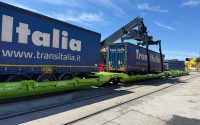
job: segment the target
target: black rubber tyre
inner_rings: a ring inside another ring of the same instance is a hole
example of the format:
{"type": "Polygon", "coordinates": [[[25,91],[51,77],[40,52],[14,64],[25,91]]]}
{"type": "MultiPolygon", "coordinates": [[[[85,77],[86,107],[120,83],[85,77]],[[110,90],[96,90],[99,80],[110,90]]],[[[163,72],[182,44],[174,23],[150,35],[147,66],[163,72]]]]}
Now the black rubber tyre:
{"type": "Polygon", "coordinates": [[[63,74],[62,74],[57,78],[60,80],[70,80],[74,78],[75,77],[71,74],[67,73],[63,74]]]}
{"type": "Polygon", "coordinates": [[[111,79],[110,79],[108,84],[111,85],[117,85],[118,83],[117,78],[113,78],[111,79]]]}
{"type": "Polygon", "coordinates": [[[42,74],[38,76],[36,80],[36,81],[40,82],[44,82],[53,81],[55,80],[55,77],[53,75],[49,74],[42,74]]]}
{"type": "Polygon", "coordinates": [[[26,80],[30,80],[32,79],[28,76],[24,75],[11,75],[13,76],[9,76],[6,80],[6,82],[16,82],[26,80]]]}

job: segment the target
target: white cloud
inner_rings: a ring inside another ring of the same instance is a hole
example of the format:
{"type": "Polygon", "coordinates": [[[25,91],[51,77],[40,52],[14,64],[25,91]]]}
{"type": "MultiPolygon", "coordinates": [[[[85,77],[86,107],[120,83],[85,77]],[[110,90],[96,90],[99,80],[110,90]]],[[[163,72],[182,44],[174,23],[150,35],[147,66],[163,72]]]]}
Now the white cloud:
{"type": "Polygon", "coordinates": [[[38,1],[47,3],[52,4],[63,5],[67,4],[65,5],[70,5],[71,2],[69,2],[65,0],[38,0],[38,1]]]}
{"type": "Polygon", "coordinates": [[[195,58],[199,56],[199,54],[195,52],[190,52],[176,51],[163,51],[163,52],[165,55],[165,59],[174,59],[185,60],[185,58],[195,58]]]}
{"type": "Polygon", "coordinates": [[[113,13],[118,16],[121,16],[126,14],[124,10],[118,5],[116,3],[114,0],[83,0],[85,1],[77,0],[39,0],[37,1],[44,2],[50,4],[58,5],[62,6],[66,6],[71,7],[78,9],[86,9],[94,7],[98,7],[99,6],[104,9],[105,8],[107,8],[113,12],[111,13],[113,13]]]}
{"type": "Polygon", "coordinates": [[[84,4],[80,1],[74,0],[38,0],[38,1],[50,4],[58,5],[63,6],[77,7],[82,7],[83,5],[84,4]]]}
{"type": "Polygon", "coordinates": [[[160,27],[164,28],[171,31],[175,31],[175,28],[174,28],[170,26],[165,25],[157,21],[155,21],[155,24],[160,27]]]}
{"type": "MultiPolygon", "coordinates": [[[[37,10],[26,5],[19,3],[16,2],[11,0],[10,2],[9,0],[9,4],[22,8],[28,10],[38,13],[41,13],[47,16],[60,20],[67,22],[76,23],[75,25],[77,25],[77,23],[83,26],[84,25],[93,25],[98,23],[102,23],[100,24],[104,25],[108,22],[104,20],[104,16],[103,12],[87,12],[83,10],[67,8],[61,12],[59,12],[54,9],[50,11],[46,12],[37,11],[37,10]]],[[[76,0],[73,2],[66,0],[39,0],[37,1],[43,2],[47,2],[51,4],[61,5],[65,4],[63,5],[75,6],[79,8],[79,5],[82,6],[80,3],[75,2],[76,0]]]]}
{"type": "Polygon", "coordinates": [[[187,56],[195,56],[195,57],[199,55],[198,53],[194,52],[190,52],[176,51],[163,51],[164,53],[171,54],[175,54],[187,56]]]}
{"type": "Polygon", "coordinates": [[[26,6],[22,4],[17,3],[12,1],[10,1],[9,4],[17,7],[25,9],[30,11],[37,12],[38,12],[38,11],[31,7],[26,6]]]}
{"type": "Polygon", "coordinates": [[[98,1],[98,3],[95,3],[100,5],[103,4],[103,6],[109,8],[114,12],[116,12],[114,13],[118,16],[121,16],[127,14],[125,12],[121,7],[111,0],[110,0],[97,0],[93,2],[97,2],[98,1]]]}
{"type": "Polygon", "coordinates": [[[150,6],[149,3],[141,3],[143,4],[138,4],[137,7],[139,10],[144,10],[151,11],[164,13],[169,12],[169,10],[163,9],[162,10],[160,6],[150,6]]]}
{"type": "Polygon", "coordinates": [[[79,14],[76,14],[72,12],[68,12],[70,13],[57,14],[59,13],[52,13],[50,16],[59,20],[73,22],[85,24],[91,25],[98,22],[102,22],[104,21],[103,18],[103,13],[99,12],[100,13],[88,13],[84,12],[79,14]]]}
{"type": "Polygon", "coordinates": [[[189,0],[182,2],[181,7],[187,6],[191,7],[195,7],[200,5],[200,0],[189,0]]]}
{"type": "Polygon", "coordinates": [[[39,13],[37,12],[40,12],[30,7],[25,6],[20,4],[15,4],[15,6],[17,6],[21,8],[35,12],[39,13]]]}

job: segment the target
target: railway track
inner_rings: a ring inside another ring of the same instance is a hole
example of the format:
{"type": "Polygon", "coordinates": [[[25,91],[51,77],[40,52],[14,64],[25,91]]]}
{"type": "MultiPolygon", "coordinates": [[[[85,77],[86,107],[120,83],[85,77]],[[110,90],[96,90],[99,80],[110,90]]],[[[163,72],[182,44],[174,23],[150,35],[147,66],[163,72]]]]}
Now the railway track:
{"type": "MultiPolygon", "coordinates": [[[[0,120],[10,119],[11,118],[24,115],[29,114],[36,112],[43,111],[50,109],[55,108],[66,105],[72,105],[73,103],[77,103],[83,101],[84,101],[101,97],[106,96],[108,96],[114,94],[118,94],[123,92],[123,90],[132,90],[146,86],[145,84],[149,84],[153,81],[156,83],[154,84],[160,84],[158,83],[164,79],[160,79],[159,80],[145,81],[138,83],[137,86],[128,87],[123,87],[118,91],[107,93],[100,94],[93,96],[83,98],[71,101],[68,101],[60,103],[53,104],[46,106],[36,108],[28,110],[26,110],[10,114],[0,115],[0,120]]],[[[80,121],[95,115],[105,111],[121,105],[128,102],[124,102],[116,105],[110,108],[97,112],[81,118],[80,118],[65,124],[73,124],[80,121]]],[[[170,87],[175,85],[179,83],[175,83],[173,84],[168,86],[155,91],[144,95],[134,99],[130,100],[131,101],[135,100],[154,93],[170,87]]],[[[192,76],[182,81],[186,81],[196,77],[200,75],[194,75],[196,76],[192,76]]],[[[169,79],[165,79],[166,80],[171,80],[169,79]]]]}
{"type": "MultiPolygon", "coordinates": [[[[81,118],[79,118],[75,120],[71,121],[67,123],[64,124],[67,125],[71,125],[82,121],[96,115],[106,111],[122,105],[127,103],[141,98],[155,93],[171,87],[177,85],[178,85],[179,82],[173,84],[162,88],[154,91],[147,94],[145,94],[136,98],[129,100],[125,102],[119,103],[109,108],[107,108],[103,110],[96,112],[81,118]]],[[[200,75],[196,75],[194,76],[193,76],[184,80],[181,81],[184,82],[190,80],[199,76],[200,75]]],[[[184,84],[186,84],[185,82],[184,84]]]]}

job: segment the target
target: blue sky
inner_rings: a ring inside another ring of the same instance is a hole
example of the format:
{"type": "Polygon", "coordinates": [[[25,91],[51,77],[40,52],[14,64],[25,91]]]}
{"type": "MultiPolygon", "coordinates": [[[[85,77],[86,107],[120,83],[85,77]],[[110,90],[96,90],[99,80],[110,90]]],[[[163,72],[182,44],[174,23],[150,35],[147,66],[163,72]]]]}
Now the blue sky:
{"type": "MultiPolygon", "coordinates": [[[[102,34],[102,40],[104,39],[121,27],[138,16],[142,17],[149,31],[149,35],[153,36],[155,40],[162,40],[162,45],[163,51],[167,59],[178,59],[183,60],[187,57],[195,58],[195,57],[199,56],[200,52],[200,0],[0,0],[1,1],[7,3],[51,17],[92,30],[98,32],[102,34]]],[[[154,50],[158,50],[158,47],[149,47],[154,50]]]]}

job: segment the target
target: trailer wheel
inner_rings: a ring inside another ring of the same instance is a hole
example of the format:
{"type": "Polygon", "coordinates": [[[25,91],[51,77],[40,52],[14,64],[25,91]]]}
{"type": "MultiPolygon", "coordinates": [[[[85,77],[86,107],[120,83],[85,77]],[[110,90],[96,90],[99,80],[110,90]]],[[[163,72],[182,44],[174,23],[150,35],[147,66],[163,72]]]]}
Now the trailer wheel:
{"type": "Polygon", "coordinates": [[[110,79],[108,84],[113,85],[117,85],[118,84],[117,79],[118,78],[112,78],[110,79]]]}
{"type": "Polygon", "coordinates": [[[40,82],[44,82],[53,81],[55,80],[55,77],[53,75],[49,74],[42,74],[38,76],[36,80],[36,81],[40,82]]]}
{"type": "Polygon", "coordinates": [[[13,76],[9,76],[6,80],[6,82],[16,82],[24,80],[31,80],[31,77],[30,77],[26,75],[11,75],[13,76]]]}
{"type": "Polygon", "coordinates": [[[124,79],[120,77],[117,78],[117,83],[124,83],[124,79]]]}
{"type": "Polygon", "coordinates": [[[68,73],[63,73],[65,74],[61,74],[58,78],[60,80],[69,80],[73,79],[74,76],[72,74],[68,73]]]}

